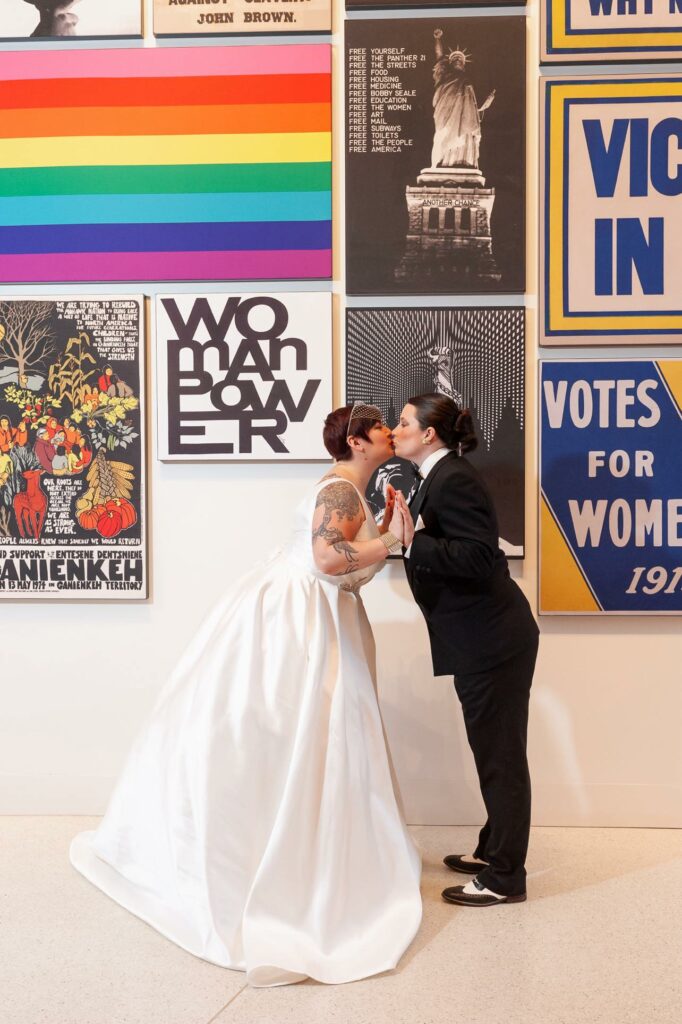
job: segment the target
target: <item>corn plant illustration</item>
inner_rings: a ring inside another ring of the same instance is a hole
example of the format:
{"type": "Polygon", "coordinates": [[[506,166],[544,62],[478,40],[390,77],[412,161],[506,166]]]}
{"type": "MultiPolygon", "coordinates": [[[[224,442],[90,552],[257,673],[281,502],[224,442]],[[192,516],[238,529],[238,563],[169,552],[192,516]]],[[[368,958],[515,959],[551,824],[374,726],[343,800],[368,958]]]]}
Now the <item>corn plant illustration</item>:
{"type": "Polygon", "coordinates": [[[77,337],[69,338],[64,351],[49,368],[47,383],[50,393],[57,397],[60,403],[66,398],[70,403],[73,410],[79,407],[90,392],[95,389],[87,382],[95,376],[97,361],[91,350],[92,346],[89,335],[84,331],[80,331],[77,337]]]}
{"type": "Polygon", "coordinates": [[[78,522],[83,529],[96,531],[103,537],[110,538],[131,527],[137,522],[137,513],[130,499],[135,477],[133,465],[107,459],[104,449],[100,447],[87,475],[88,488],[76,501],[75,506],[78,522]]]}

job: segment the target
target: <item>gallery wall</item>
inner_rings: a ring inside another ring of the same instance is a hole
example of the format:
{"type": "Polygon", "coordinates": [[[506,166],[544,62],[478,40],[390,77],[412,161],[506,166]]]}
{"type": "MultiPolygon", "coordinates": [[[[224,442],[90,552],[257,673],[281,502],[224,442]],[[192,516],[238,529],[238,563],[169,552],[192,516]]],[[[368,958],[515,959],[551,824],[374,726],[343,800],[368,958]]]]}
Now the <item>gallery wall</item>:
{"type": "MultiPolygon", "coordinates": [[[[200,285],[159,280],[138,283],[4,286],[1,295],[147,295],[147,476],[148,596],[147,600],[7,599],[0,601],[0,813],[101,813],[128,747],[167,674],[212,605],[235,579],[287,539],[294,506],[324,470],[323,462],[237,462],[159,461],[159,424],[151,325],[155,295],[263,292],[263,281],[200,285]]],[[[682,826],[682,636],[679,616],[603,615],[540,615],[541,646],[532,699],[529,744],[536,824],[682,826]]],[[[538,245],[540,196],[539,163],[539,9],[534,2],[527,7],[525,182],[526,291],[453,296],[439,291],[406,295],[347,294],[345,192],[343,8],[335,3],[330,41],[333,47],[333,281],[270,281],[268,293],[332,292],[333,404],[345,400],[347,312],[415,308],[435,311],[451,308],[500,310],[525,308],[525,479],[522,483],[525,557],[511,560],[512,572],[534,608],[538,609],[538,358],[669,359],[682,356],[682,344],[597,345],[586,351],[563,345],[539,349],[538,245]]],[[[381,707],[409,822],[467,824],[479,822],[482,813],[475,775],[450,678],[432,676],[425,626],[412,601],[400,561],[391,561],[363,595],[376,637],[381,707]]],[[[148,33],[143,46],[206,47],[244,45],[244,39],[169,39],[155,42],[148,33]]],[[[412,17],[402,11],[352,13],[353,20],[412,17]]],[[[81,42],[34,45],[47,49],[98,46],[81,42]]],[[[580,67],[558,66],[551,76],[585,73],[580,67]]],[[[521,15],[524,9],[504,7],[492,15],[521,15]]],[[[439,14],[429,9],[421,14],[434,23],[439,14]]],[[[312,37],[289,37],[289,42],[309,43],[312,37]]],[[[248,45],[273,45],[270,37],[248,45]]]]}

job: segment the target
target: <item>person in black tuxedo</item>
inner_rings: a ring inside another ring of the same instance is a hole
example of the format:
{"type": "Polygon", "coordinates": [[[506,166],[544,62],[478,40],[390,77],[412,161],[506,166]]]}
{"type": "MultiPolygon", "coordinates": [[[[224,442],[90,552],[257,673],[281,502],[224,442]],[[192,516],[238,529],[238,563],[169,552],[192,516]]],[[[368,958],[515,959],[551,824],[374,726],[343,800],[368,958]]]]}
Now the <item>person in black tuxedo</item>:
{"type": "Polygon", "coordinates": [[[443,899],[454,904],[485,906],[526,900],[525,861],[529,839],[531,790],[526,751],[529,696],[538,647],[538,629],[527,601],[509,573],[506,557],[499,548],[497,516],[489,491],[472,464],[463,456],[477,445],[470,414],[445,395],[429,394],[409,399],[393,432],[396,453],[418,465],[422,481],[410,507],[416,533],[405,553],[407,580],[427,623],[435,675],[453,674],[488,816],[472,857],[460,854],[445,857],[444,863],[454,871],[475,876],[465,885],[444,889],[443,899]]]}

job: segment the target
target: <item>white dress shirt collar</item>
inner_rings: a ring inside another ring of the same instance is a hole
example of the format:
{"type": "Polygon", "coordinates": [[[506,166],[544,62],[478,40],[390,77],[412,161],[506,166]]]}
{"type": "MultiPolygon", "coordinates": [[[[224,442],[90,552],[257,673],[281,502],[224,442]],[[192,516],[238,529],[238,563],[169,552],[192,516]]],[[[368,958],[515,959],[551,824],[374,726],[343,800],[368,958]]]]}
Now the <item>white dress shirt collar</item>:
{"type": "Polygon", "coordinates": [[[446,447],[443,447],[428,455],[419,468],[419,474],[423,480],[425,479],[439,461],[451,452],[453,450],[446,447]]]}

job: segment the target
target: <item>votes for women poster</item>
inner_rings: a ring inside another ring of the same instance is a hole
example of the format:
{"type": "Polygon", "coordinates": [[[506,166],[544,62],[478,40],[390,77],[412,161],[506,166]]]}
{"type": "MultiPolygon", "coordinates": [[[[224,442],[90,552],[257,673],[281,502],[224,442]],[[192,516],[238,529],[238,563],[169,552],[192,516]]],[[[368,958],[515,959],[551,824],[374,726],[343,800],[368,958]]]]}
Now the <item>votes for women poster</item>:
{"type": "Polygon", "coordinates": [[[346,22],[346,215],[347,290],[351,294],[442,294],[523,293],[525,281],[525,19],[521,17],[470,17],[453,15],[426,19],[356,20],[346,22]]]}
{"type": "MultiPolygon", "coordinates": [[[[397,423],[402,408],[412,396],[436,391],[453,399],[459,407],[470,409],[479,445],[468,457],[486,481],[496,505],[500,528],[500,543],[507,556],[524,557],[524,310],[520,308],[418,308],[351,308],[347,310],[346,401],[362,401],[378,406],[391,428],[397,423]]],[[[395,458],[381,467],[371,480],[366,497],[377,519],[383,514],[385,488],[390,483],[409,497],[419,483],[413,468],[406,460],[395,458]]]]}
{"type": "Polygon", "coordinates": [[[540,546],[539,611],[544,614],[682,614],[682,461],[680,454],[682,435],[682,359],[676,359],[542,361],[541,366],[540,546]]]}
{"type": "Polygon", "coordinates": [[[125,599],[146,597],[144,359],[143,336],[143,301],[141,297],[5,297],[0,298],[0,598],[52,598],[125,599]]]}

